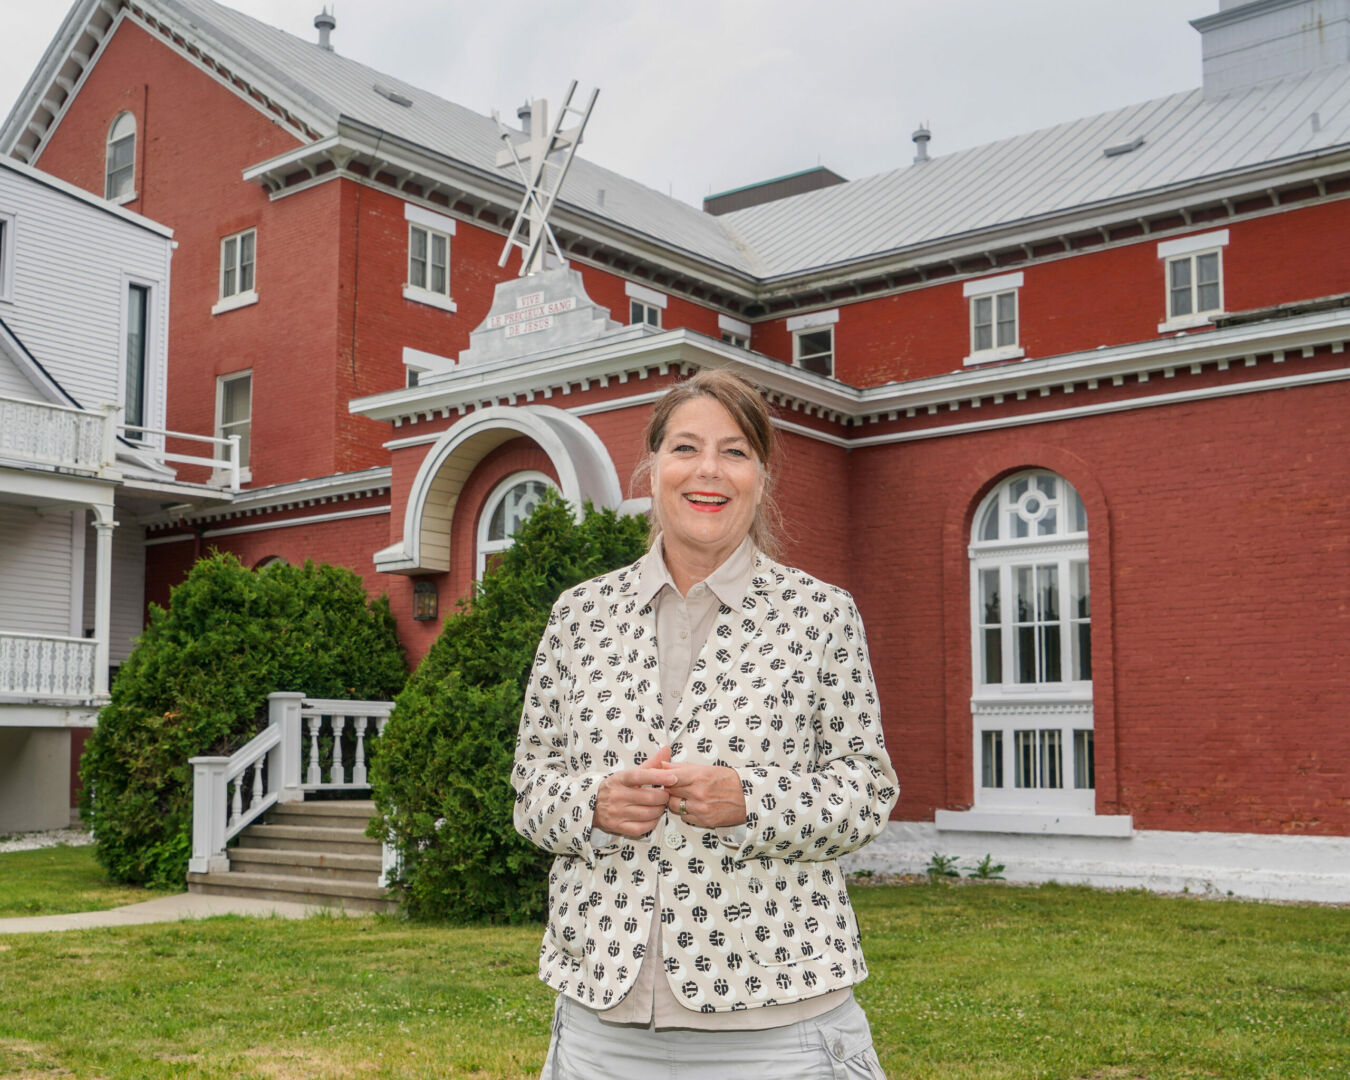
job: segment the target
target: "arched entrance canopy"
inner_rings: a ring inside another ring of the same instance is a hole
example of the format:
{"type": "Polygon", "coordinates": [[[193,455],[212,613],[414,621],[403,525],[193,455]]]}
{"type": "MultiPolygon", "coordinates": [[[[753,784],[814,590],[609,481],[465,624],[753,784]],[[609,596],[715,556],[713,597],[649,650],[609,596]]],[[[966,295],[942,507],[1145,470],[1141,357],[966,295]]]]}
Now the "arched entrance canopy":
{"type": "Polygon", "coordinates": [[[548,457],[556,470],[562,494],[579,515],[586,500],[600,508],[617,509],[623,499],[616,469],[598,435],[579,418],[551,406],[492,406],[475,412],[446,431],[429,450],[414,481],[405,513],[402,541],[375,554],[375,565],[382,572],[417,574],[449,571],[451,524],[463,484],[487,454],[509,440],[523,436],[533,441],[548,457]]]}

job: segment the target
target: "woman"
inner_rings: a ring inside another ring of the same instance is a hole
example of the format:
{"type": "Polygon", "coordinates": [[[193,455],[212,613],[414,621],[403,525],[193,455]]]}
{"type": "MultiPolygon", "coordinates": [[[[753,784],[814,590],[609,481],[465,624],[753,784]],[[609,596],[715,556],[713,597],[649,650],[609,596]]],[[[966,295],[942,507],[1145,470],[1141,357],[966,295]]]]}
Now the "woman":
{"type": "Polygon", "coordinates": [[[868,1025],[850,990],[867,973],[838,858],[878,835],[899,792],[885,749],[862,625],[849,594],[771,560],[773,427],[757,389],[731,373],[709,370],[678,384],[657,403],[645,437],[652,489],[653,544],[640,562],[567,591],[556,603],[537,654],[520,727],[513,776],[518,831],[557,857],[550,874],[549,922],[541,950],[540,977],[559,992],[545,1079],[881,1077],[868,1025]]]}

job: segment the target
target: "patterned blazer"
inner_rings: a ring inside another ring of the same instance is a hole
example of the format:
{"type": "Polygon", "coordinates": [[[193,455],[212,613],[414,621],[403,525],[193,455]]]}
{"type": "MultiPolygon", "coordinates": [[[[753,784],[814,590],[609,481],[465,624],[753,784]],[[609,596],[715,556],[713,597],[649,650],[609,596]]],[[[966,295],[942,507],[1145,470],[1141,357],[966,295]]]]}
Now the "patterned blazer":
{"type": "Polygon", "coordinates": [[[671,990],[691,1010],[724,1011],[793,1002],[858,983],[866,974],[857,925],[837,860],[879,834],[898,796],[897,780],[883,744],[877,699],[862,626],[850,594],[756,553],[753,580],[739,612],[722,605],[667,732],[658,685],[654,606],[634,599],[640,564],[591,580],[567,592],[555,603],[535,660],[519,730],[513,778],[516,828],[556,857],[549,878],[549,919],[540,953],[540,978],[558,991],[601,1011],[616,1004],[632,985],[646,950],[659,887],[662,955],[671,990]],[[610,773],[642,763],[668,742],[674,759],[730,766],[740,773],[748,814],[745,825],[708,831],[669,813],[647,836],[592,844],[592,819],[598,785],[610,773]]]}

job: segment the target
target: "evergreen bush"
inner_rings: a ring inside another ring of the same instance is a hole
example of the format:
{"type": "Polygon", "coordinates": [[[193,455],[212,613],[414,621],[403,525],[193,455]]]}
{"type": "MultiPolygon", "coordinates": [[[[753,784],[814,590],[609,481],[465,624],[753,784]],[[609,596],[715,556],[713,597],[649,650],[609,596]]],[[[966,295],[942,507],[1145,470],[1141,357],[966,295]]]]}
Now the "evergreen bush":
{"type": "Polygon", "coordinates": [[[566,588],[634,561],[646,550],[647,520],[590,508],[579,523],[562,499],[546,497],[515,536],[513,545],[444,625],[443,631],[398,698],[370,775],[378,813],[370,834],[391,839],[402,862],[397,880],[404,890],[404,908],[414,918],[515,923],[543,917],[546,905],[546,875],[552,858],[516,834],[513,824],[514,793],[510,784],[515,739],[531,665],[554,601],[566,588]]]}
{"type": "Polygon", "coordinates": [[[113,681],[110,704],[102,710],[81,762],[81,814],[93,830],[98,858],[115,881],[162,886],[182,886],[191,848],[192,756],[231,754],[267,724],[267,694],[285,690],[323,698],[391,699],[406,681],[406,663],[386,597],[370,602],[360,578],[348,569],[306,562],[302,567],[277,563],[253,573],[229,554],[215,554],[198,562],[171,594],[168,611],[151,604],[149,624],[113,681]]]}

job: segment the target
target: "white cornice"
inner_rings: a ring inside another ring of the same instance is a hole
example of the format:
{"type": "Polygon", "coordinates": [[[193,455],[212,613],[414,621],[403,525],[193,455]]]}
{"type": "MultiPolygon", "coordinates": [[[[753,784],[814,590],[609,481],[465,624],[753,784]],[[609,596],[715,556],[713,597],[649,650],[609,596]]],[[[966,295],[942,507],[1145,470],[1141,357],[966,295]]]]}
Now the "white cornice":
{"type": "Polygon", "coordinates": [[[325,503],[371,497],[388,492],[392,470],[386,466],[349,473],[344,473],[248,490],[238,493],[229,505],[211,508],[175,508],[149,516],[140,522],[150,528],[168,528],[182,521],[197,523],[276,512],[325,503]]]}
{"type": "MultiPolygon", "coordinates": [[[[702,367],[729,367],[763,387],[770,402],[795,412],[822,417],[834,427],[825,431],[783,418],[780,427],[841,445],[862,446],[1015,423],[1033,422],[1132,406],[1128,399],[1071,406],[1062,404],[1066,394],[1148,381],[1151,377],[1255,366],[1258,356],[1277,364],[1292,356],[1310,356],[1319,346],[1340,354],[1350,333],[1350,308],[1339,308],[1300,316],[1155,339],[1139,343],[957,371],[944,376],[858,389],[684,329],[455,370],[426,384],[351,401],[351,412],[400,426],[405,423],[464,415],[468,410],[565,397],[600,386],[702,367]],[[846,430],[869,424],[965,410],[1056,393],[1056,407],[1036,414],[1036,421],[1015,418],[970,419],[944,426],[876,436],[850,435],[846,430]]],[[[1236,380],[1227,386],[1192,391],[1200,397],[1253,392],[1236,380]]],[[[1182,399],[1173,393],[1142,398],[1152,405],[1182,399]]],[[[1311,373],[1306,382],[1331,381],[1342,376],[1311,373]]],[[[581,400],[568,411],[589,411],[590,404],[581,400]]],[[[1273,388],[1277,383],[1264,379],[1250,385],[1273,388]]],[[[394,444],[414,445],[415,435],[394,444]]]]}

